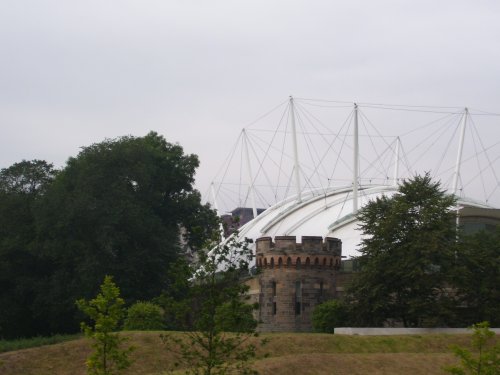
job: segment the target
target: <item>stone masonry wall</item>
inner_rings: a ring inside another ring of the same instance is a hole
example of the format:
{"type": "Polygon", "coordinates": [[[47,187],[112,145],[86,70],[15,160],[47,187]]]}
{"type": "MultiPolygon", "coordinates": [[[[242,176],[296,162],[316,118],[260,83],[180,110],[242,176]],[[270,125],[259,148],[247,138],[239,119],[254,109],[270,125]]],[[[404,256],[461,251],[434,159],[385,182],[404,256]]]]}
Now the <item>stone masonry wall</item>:
{"type": "Polygon", "coordinates": [[[336,297],[336,274],[341,262],[341,240],[334,238],[310,237],[302,236],[302,243],[297,243],[295,236],[276,236],[273,243],[272,237],[264,237],[257,239],[256,244],[257,267],[260,271],[259,275],[251,283],[251,297],[253,302],[259,302],[258,318],[260,331],[291,331],[299,332],[312,330],[311,318],[315,306],[324,301],[336,297]]]}

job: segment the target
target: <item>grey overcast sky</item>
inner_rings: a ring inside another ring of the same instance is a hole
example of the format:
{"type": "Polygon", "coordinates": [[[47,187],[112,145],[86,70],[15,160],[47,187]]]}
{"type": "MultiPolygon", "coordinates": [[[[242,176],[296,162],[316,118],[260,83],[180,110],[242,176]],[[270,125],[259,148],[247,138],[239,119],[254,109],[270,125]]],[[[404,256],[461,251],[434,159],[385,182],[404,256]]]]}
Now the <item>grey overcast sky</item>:
{"type": "MultiPolygon", "coordinates": [[[[200,190],[205,190],[243,126],[291,95],[306,97],[377,103],[453,106],[467,106],[500,113],[500,2],[496,0],[351,0],[347,1],[297,0],[197,0],[0,0],[0,168],[24,159],[44,159],[61,166],[83,146],[109,138],[130,134],[141,136],[154,129],[169,141],[181,143],[186,152],[199,154],[201,162],[197,183],[200,190]]],[[[493,137],[500,139],[500,129],[493,131],[493,137]]]]}

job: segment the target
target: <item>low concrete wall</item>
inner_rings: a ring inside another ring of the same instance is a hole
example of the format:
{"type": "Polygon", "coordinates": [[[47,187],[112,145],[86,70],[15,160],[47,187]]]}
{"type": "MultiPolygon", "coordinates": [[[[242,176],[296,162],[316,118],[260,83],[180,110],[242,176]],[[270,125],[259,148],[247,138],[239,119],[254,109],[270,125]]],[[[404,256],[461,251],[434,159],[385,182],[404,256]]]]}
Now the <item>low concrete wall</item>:
{"type": "MultiPolygon", "coordinates": [[[[438,334],[442,333],[447,334],[469,334],[473,332],[469,329],[465,328],[365,328],[343,327],[335,328],[334,333],[344,335],[407,335],[430,334],[438,334]]],[[[500,328],[491,328],[491,330],[497,334],[500,334],[500,328]]]]}

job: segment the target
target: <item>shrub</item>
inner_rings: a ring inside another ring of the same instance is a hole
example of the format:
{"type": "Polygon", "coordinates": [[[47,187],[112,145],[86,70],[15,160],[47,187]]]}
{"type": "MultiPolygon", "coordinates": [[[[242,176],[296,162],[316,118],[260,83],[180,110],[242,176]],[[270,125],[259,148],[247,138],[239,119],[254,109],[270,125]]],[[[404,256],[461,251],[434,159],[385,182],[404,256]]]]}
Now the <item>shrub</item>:
{"type": "Polygon", "coordinates": [[[233,301],[225,303],[216,308],[215,320],[219,330],[229,332],[254,332],[257,326],[257,322],[253,316],[253,312],[258,306],[248,304],[240,300],[233,300],[233,301]]]}
{"type": "Polygon", "coordinates": [[[337,300],[330,300],[319,305],[314,309],[312,318],[312,322],[314,330],[318,332],[330,333],[334,333],[334,328],[345,325],[347,322],[347,314],[346,307],[341,301],[337,300]]]}
{"type": "Polygon", "coordinates": [[[473,330],[472,339],[473,352],[462,347],[456,346],[452,347],[454,353],[460,360],[460,365],[445,368],[446,371],[452,374],[461,375],[471,374],[472,375],[495,375],[500,373],[500,343],[495,344],[493,339],[496,334],[489,329],[489,323],[485,321],[474,325],[469,328],[473,330]]]}
{"type": "Polygon", "coordinates": [[[164,316],[164,312],[162,308],[157,305],[150,302],[144,302],[138,301],[127,309],[127,316],[125,320],[124,327],[125,330],[161,330],[165,329],[164,316]]]}

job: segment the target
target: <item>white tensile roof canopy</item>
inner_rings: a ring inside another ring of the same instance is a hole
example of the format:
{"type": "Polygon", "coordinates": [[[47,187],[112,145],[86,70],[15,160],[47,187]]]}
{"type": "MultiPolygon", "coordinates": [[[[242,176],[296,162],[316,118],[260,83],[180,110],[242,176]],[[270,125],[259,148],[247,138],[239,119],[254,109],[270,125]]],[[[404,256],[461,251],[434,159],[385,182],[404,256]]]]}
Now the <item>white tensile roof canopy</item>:
{"type": "MultiPolygon", "coordinates": [[[[310,236],[335,237],[342,240],[342,255],[348,258],[358,255],[357,249],[363,235],[358,228],[358,222],[353,212],[352,187],[341,189],[334,189],[323,195],[304,195],[301,203],[297,203],[295,196],[281,202],[271,207],[242,227],[238,233],[241,238],[250,238],[254,240],[260,237],[268,236],[272,237],[279,236],[296,236],[299,243],[302,236],[310,236]]],[[[382,195],[391,196],[398,190],[396,186],[376,186],[364,186],[360,190],[360,206],[362,207],[371,200],[374,200],[382,195]]],[[[460,198],[457,205],[461,208],[466,207],[491,209],[493,207],[468,199],[460,198]]]]}
{"type": "Polygon", "coordinates": [[[382,195],[391,195],[396,193],[400,180],[428,172],[446,189],[458,197],[458,208],[490,209],[500,202],[500,181],[495,171],[500,170],[499,141],[492,136],[489,143],[482,141],[481,134],[500,120],[496,113],[486,117],[484,112],[472,112],[467,109],[379,105],[366,103],[362,105],[333,101],[290,98],[247,128],[243,129],[224,166],[211,184],[210,195],[212,205],[220,212],[226,212],[236,207],[254,207],[254,219],[240,228],[239,237],[254,239],[266,236],[296,236],[299,243],[302,236],[336,237],[342,240],[344,256],[351,257],[356,255],[361,236],[355,214],[364,205],[382,195]],[[369,110],[386,131],[399,132],[395,135],[383,136],[367,115],[369,110]],[[380,116],[381,108],[390,114],[399,113],[394,121],[405,126],[389,127],[390,119],[380,116]],[[268,127],[260,122],[276,112],[278,116],[278,126],[268,127]],[[328,117],[331,110],[349,112],[347,117],[328,117]],[[480,130],[476,115],[487,124],[480,130]],[[404,120],[398,111],[414,116],[404,120]],[[257,207],[268,208],[257,217],[257,207]],[[480,197],[476,199],[467,198],[466,194],[480,197]],[[319,108],[320,114],[310,110],[319,108]],[[469,133],[473,141],[466,141],[469,133]]]}

